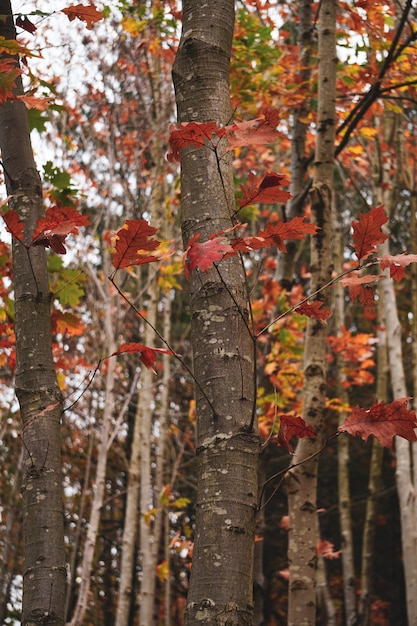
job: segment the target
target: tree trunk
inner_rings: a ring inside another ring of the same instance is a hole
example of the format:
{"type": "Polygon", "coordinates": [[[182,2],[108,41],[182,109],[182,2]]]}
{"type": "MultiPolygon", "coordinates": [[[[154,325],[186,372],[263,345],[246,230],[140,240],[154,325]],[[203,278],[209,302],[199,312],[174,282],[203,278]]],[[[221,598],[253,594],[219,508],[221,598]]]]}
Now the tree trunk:
{"type": "MultiPolygon", "coordinates": [[[[332,229],[331,214],[334,163],[335,111],[336,43],[335,36],[336,0],[323,0],[320,5],[319,26],[319,57],[318,110],[315,167],[312,194],[312,220],[319,228],[318,233],[311,238],[311,293],[330,281],[332,267],[331,233],[332,229]]],[[[290,472],[287,478],[290,522],[289,531],[289,555],[290,571],[288,624],[292,626],[314,626],[316,610],[317,528],[316,499],[318,457],[302,464],[290,472]]],[[[305,379],[303,396],[304,400],[303,417],[306,423],[313,425],[319,436],[322,424],[326,393],[326,325],[317,319],[309,318],[307,326],[304,357],[304,371],[305,379]]],[[[300,462],[316,452],[321,444],[319,438],[311,439],[306,438],[299,441],[295,454],[294,463],[300,462]]],[[[323,295],[325,305],[328,296],[323,295]]]]}
{"type": "MultiPolygon", "coordinates": [[[[369,626],[371,599],[374,578],[373,573],[375,546],[376,517],[378,510],[378,495],[380,490],[383,455],[383,448],[375,438],[372,443],[372,451],[368,487],[368,496],[365,515],[362,544],[361,571],[361,590],[359,602],[358,615],[360,626],[369,626]]],[[[387,392],[389,383],[386,333],[384,327],[383,303],[379,298],[378,305],[378,328],[377,363],[377,397],[379,401],[388,402],[387,392]]]]}
{"type": "MultiPolygon", "coordinates": [[[[24,563],[23,582],[23,625],[34,624],[62,625],[64,621],[66,570],[65,563],[62,492],[60,425],[62,410],[61,397],[55,374],[51,342],[50,298],[45,249],[41,246],[27,248],[19,241],[13,240],[14,289],[15,295],[16,377],[15,387],[21,410],[24,457],[24,471],[22,484],[23,502],[24,563]]],[[[0,146],[8,195],[12,196],[8,205],[17,211],[25,225],[25,243],[29,242],[37,221],[43,212],[41,181],[34,162],[26,110],[22,101],[8,100],[0,108],[0,146]]],[[[0,0],[0,13],[7,16],[6,21],[0,21],[0,35],[8,39],[14,39],[16,35],[13,22],[11,5],[8,0],[0,0]]],[[[17,81],[17,92],[22,93],[21,81],[17,81]]]]}
{"type": "MultiPolygon", "coordinates": [[[[249,625],[253,622],[253,564],[255,519],[257,504],[257,469],[260,440],[252,425],[255,398],[253,340],[248,328],[248,296],[244,270],[240,258],[234,257],[225,260],[207,273],[194,269],[191,276],[190,299],[194,374],[196,381],[196,408],[198,483],[194,554],[186,614],[186,626],[220,623],[249,625]]],[[[183,30],[173,69],[173,75],[179,122],[204,122],[215,120],[222,125],[231,121],[229,93],[229,65],[234,23],[234,0],[197,1],[185,0],[183,4],[183,30]]],[[[211,235],[232,225],[231,215],[235,207],[231,159],[204,147],[183,150],[181,173],[182,227],[184,246],[198,232],[205,241],[211,235]]]]}

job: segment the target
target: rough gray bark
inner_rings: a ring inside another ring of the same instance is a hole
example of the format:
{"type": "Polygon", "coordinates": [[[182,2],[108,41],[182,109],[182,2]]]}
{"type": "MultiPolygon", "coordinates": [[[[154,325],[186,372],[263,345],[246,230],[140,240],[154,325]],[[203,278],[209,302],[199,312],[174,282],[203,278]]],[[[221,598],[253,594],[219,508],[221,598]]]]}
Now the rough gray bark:
{"type": "MultiPolygon", "coordinates": [[[[337,1],[333,0],[323,0],[320,5],[319,26],[319,45],[318,110],[316,148],[312,194],[312,220],[320,229],[311,240],[311,293],[330,281],[332,267],[331,235],[332,231],[331,214],[334,162],[335,114],[336,42],[335,26],[337,1]]],[[[287,478],[290,523],[289,528],[289,555],[290,571],[288,624],[292,626],[315,626],[316,596],[317,545],[318,535],[316,505],[317,471],[317,457],[292,469],[287,478]]],[[[304,401],[303,419],[320,433],[326,394],[326,325],[313,318],[309,318],[307,326],[304,357],[304,372],[305,378],[303,396],[304,401]]],[[[299,441],[295,455],[294,464],[316,453],[321,444],[320,440],[304,438],[299,441]]],[[[324,295],[324,307],[328,296],[324,295]]]]}
{"type": "MultiPolygon", "coordinates": [[[[62,625],[64,621],[66,569],[65,562],[62,496],[60,422],[62,411],[61,398],[55,375],[51,343],[50,298],[45,248],[37,247],[28,249],[17,240],[13,240],[14,289],[15,293],[16,379],[15,388],[21,411],[24,454],[24,467],[22,480],[24,545],[23,598],[22,625],[37,624],[62,625]]],[[[26,111],[23,101],[9,100],[0,107],[0,146],[7,190],[11,197],[9,206],[18,212],[25,225],[25,242],[29,242],[37,220],[43,212],[41,181],[34,162],[26,111]]],[[[15,39],[11,5],[8,0],[0,0],[0,14],[8,16],[6,21],[0,21],[0,34],[7,39],[15,39]]],[[[22,93],[20,80],[17,92],[22,93]]]]}
{"type": "MultiPolygon", "coordinates": [[[[257,505],[257,470],[259,439],[252,426],[254,402],[254,353],[252,337],[248,330],[248,297],[244,272],[239,257],[225,260],[207,273],[193,270],[190,283],[190,299],[194,374],[196,379],[196,398],[198,486],[194,553],[185,624],[251,624],[253,612],[253,560],[255,517],[257,505]]],[[[173,73],[179,122],[204,122],[215,120],[222,125],[231,121],[229,93],[229,63],[234,24],[234,0],[184,0],[183,5],[183,28],[173,73]]],[[[212,234],[231,226],[231,214],[234,209],[234,192],[230,158],[221,155],[220,161],[211,149],[183,149],[181,175],[182,230],[185,245],[194,234],[199,233],[203,242],[212,234]]]]}

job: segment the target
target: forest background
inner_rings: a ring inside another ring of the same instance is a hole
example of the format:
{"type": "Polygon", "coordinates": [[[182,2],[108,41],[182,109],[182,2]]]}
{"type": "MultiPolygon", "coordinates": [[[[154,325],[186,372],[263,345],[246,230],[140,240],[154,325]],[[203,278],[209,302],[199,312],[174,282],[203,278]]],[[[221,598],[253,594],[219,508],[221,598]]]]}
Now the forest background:
{"type": "MultiPolygon", "coordinates": [[[[312,209],[310,191],[317,137],[319,3],[278,3],[250,0],[237,3],[230,76],[232,123],[266,119],[264,141],[236,140],[232,160],[239,221],[246,224],[244,265],[251,296],[252,323],[257,335],[257,418],[261,444],[255,544],[255,624],[286,624],[288,619],[289,575],[288,530],[291,518],[291,481],[282,479],[293,458],[294,434],[312,436],[303,419],[306,319],[318,320],[327,335],[325,408],[317,442],[319,458],[317,502],[313,512],[319,523],[316,567],[310,576],[317,602],[317,624],[415,624],[416,610],[406,586],[417,580],[415,480],[415,444],[381,435],[382,443],[335,435],[347,418],[373,406],[376,400],[404,411],[392,401],[417,395],[417,278],[412,256],[386,262],[389,276],[379,281],[374,260],[358,278],[358,258],[366,265],[368,254],[360,255],[355,235],[371,214],[389,234],[389,240],[373,227],[370,246],[371,258],[416,254],[416,11],[411,2],[339,2],[337,8],[336,135],[332,202],[333,266],[323,310],[312,305],[310,251],[306,238],[312,209]],[[275,243],[266,247],[253,243],[261,234],[275,243]],[[278,230],[295,218],[293,231],[278,230]]],[[[64,403],[62,426],[65,534],[68,569],[65,616],[71,624],[183,624],[193,550],[196,500],[195,409],[187,273],[206,271],[230,252],[231,234],[213,232],[214,247],[188,248],[185,262],[181,240],[179,173],[175,140],[175,96],[171,76],[181,28],[181,6],[160,0],[97,7],[68,23],[68,14],[49,13],[43,4],[13,6],[20,44],[29,47],[23,69],[26,94],[39,99],[26,102],[47,207],[63,207],[79,211],[78,233],[63,234],[49,221],[48,286],[53,296],[52,323],[54,360],[64,403]],[[157,229],[158,249],[146,248],[157,257],[150,263],[116,264],[122,224],[144,220],[157,229]]],[[[1,239],[1,429],[0,624],[19,620],[22,583],[22,508],[20,492],[25,473],[25,435],[14,394],[14,296],[9,233],[1,239]]],[[[0,91],[6,101],[9,85],[4,67],[0,91]]],[[[193,140],[180,134],[180,147],[193,140]]],[[[250,125],[251,134],[265,122],[250,125]]]]}

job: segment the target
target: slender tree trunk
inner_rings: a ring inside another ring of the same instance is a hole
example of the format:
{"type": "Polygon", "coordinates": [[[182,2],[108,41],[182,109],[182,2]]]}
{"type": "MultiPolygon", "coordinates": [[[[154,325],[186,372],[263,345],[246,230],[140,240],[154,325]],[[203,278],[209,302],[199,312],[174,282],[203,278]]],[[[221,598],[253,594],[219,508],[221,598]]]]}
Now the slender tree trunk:
{"type": "MultiPolygon", "coordinates": [[[[412,467],[413,461],[413,449],[416,445],[396,436],[395,440],[396,458],[396,481],[400,507],[402,548],[407,604],[408,626],[417,626],[417,597],[415,593],[417,582],[417,521],[415,513],[415,487],[412,467]]],[[[396,113],[386,110],[381,123],[382,129],[383,143],[377,151],[378,159],[374,168],[374,191],[377,202],[384,205],[388,216],[392,215],[398,195],[399,171],[395,162],[395,151],[397,155],[397,162],[400,155],[398,145],[400,117],[396,113]],[[392,177],[392,171],[396,172],[396,176],[392,177]]],[[[401,327],[398,314],[394,282],[388,273],[381,282],[380,291],[383,303],[387,338],[388,358],[393,399],[408,397],[402,350],[401,327]]],[[[380,256],[391,253],[388,238],[380,247],[380,256]]]]}
{"type": "MultiPolygon", "coordinates": [[[[111,420],[114,408],[114,386],[116,362],[116,358],[110,358],[107,363],[107,369],[105,377],[105,391],[104,406],[99,435],[97,450],[97,462],[94,489],[83,554],[80,577],[81,581],[77,601],[71,621],[71,626],[82,626],[90,599],[91,579],[94,557],[101,515],[101,510],[104,500],[108,452],[112,436],[111,427],[111,420]]],[[[114,332],[114,326],[115,322],[111,305],[112,297],[110,286],[106,283],[107,289],[101,293],[104,309],[105,350],[107,354],[113,354],[117,348],[114,332]]]]}
{"type": "MultiPolygon", "coordinates": [[[[194,553],[186,615],[187,626],[220,623],[251,625],[253,613],[253,564],[255,519],[257,504],[257,469],[260,439],[252,427],[254,404],[254,356],[253,341],[248,329],[248,297],[244,269],[239,258],[231,257],[206,273],[193,269],[190,286],[190,301],[194,373],[196,380],[196,405],[198,484],[194,553]]],[[[204,122],[215,120],[221,125],[231,121],[229,93],[229,66],[234,24],[234,0],[184,0],[183,5],[183,29],[173,71],[179,122],[204,122]]],[[[211,235],[232,225],[231,215],[234,209],[234,189],[230,157],[221,154],[219,161],[209,148],[183,150],[181,176],[182,228],[184,245],[197,233],[205,240],[211,235]]]]}
{"type": "MultiPolygon", "coordinates": [[[[298,27],[298,43],[300,51],[299,62],[301,68],[299,74],[300,89],[305,91],[305,101],[293,111],[293,120],[291,132],[291,163],[290,167],[291,175],[291,184],[290,191],[293,196],[289,204],[289,219],[302,214],[306,203],[308,194],[307,190],[308,170],[306,151],[306,136],[309,124],[305,122],[309,109],[309,102],[308,95],[310,91],[310,81],[311,73],[310,60],[312,52],[313,39],[312,0],[299,0],[298,5],[299,22],[298,27]]],[[[285,288],[290,289],[294,279],[294,270],[295,262],[300,243],[295,241],[287,241],[287,253],[280,252],[277,270],[278,280],[285,288]]]]}
{"type": "MultiPolygon", "coordinates": [[[[338,437],[338,487],[339,515],[342,543],[342,556],[344,599],[344,607],[346,626],[355,626],[357,620],[355,578],[351,516],[349,464],[350,452],[350,441],[348,436],[338,437]]],[[[344,250],[343,227],[341,223],[341,217],[334,208],[334,267],[336,275],[343,271],[343,256],[344,250]]],[[[340,282],[334,285],[334,302],[332,323],[335,334],[340,334],[342,328],[345,324],[345,306],[344,289],[340,282]]],[[[335,355],[336,395],[344,406],[350,404],[347,391],[343,384],[342,368],[344,364],[341,355],[335,355]]],[[[344,411],[339,414],[339,424],[343,424],[347,416],[344,411]]]]}
{"type": "MultiPolygon", "coordinates": [[[[323,0],[320,5],[319,26],[319,74],[318,111],[315,168],[312,195],[312,220],[319,227],[319,231],[311,240],[311,293],[326,284],[331,277],[332,263],[331,236],[332,229],[331,214],[334,162],[336,49],[335,27],[337,3],[333,0],[323,0]]],[[[293,626],[314,626],[316,611],[317,527],[316,500],[318,457],[302,464],[290,472],[287,478],[290,522],[289,531],[289,554],[290,572],[288,625],[293,626]]],[[[304,359],[304,372],[305,376],[303,417],[306,423],[313,425],[320,435],[326,394],[326,325],[313,318],[309,318],[307,326],[304,359]]],[[[311,439],[300,439],[297,446],[294,462],[299,462],[318,451],[321,444],[319,438],[311,439]]]]}
{"type": "MultiPolygon", "coordinates": [[[[383,448],[375,438],[372,443],[372,451],[368,487],[368,495],[363,533],[361,565],[361,590],[359,602],[358,615],[360,626],[370,626],[370,608],[374,577],[373,571],[375,547],[374,543],[376,526],[376,519],[378,508],[378,495],[380,490],[383,454],[383,448]]],[[[383,302],[379,298],[378,305],[378,328],[377,361],[377,400],[386,402],[388,400],[387,393],[389,383],[386,334],[384,328],[385,323],[383,309],[383,302]]]]}
{"type": "MultiPolygon", "coordinates": [[[[23,584],[23,625],[35,624],[62,625],[64,621],[66,569],[65,563],[62,492],[60,426],[62,406],[54,368],[51,343],[50,298],[45,249],[39,246],[28,249],[17,240],[13,240],[16,354],[16,394],[20,404],[22,423],[22,439],[24,447],[23,504],[24,561],[23,584]]],[[[34,162],[26,110],[23,102],[8,100],[0,108],[0,146],[7,190],[11,197],[9,206],[17,211],[25,225],[25,242],[29,242],[38,218],[43,212],[41,182],[34,162]]],[[[11,5],[8,0],[0,0],[0,14],[8,16],[6,21],[0,21],[0,35],[8,39],[15,39],[11,5]]],[[[19,85],[17,91],[22,94],[21,82],[17,81],[19,85]]]]}

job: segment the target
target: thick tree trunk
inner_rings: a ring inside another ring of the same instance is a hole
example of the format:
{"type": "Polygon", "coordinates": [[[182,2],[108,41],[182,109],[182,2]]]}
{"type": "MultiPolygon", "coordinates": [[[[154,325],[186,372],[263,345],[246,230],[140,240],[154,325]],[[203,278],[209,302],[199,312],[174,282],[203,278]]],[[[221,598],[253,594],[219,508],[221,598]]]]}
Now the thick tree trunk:
{"type": "MultiPolygon", "coordinates": [[[[22,485],[23,500],[24,549],[23,596],[23,625],[34,624],[62,625],[64,620],[66,568],[65,564],[62,492],[60,428],[62,405],[54,368],[51,343],[50,298],[45,249],[40,246],[28,249],[20,241],[13,240],[13,253],[15,302],[16,368],[16,394],[20,404],[22,423],[22,438],[24,446],[24,469],[22,485]]],[[[8,194],[12,196],[8,205],[17,211],[25,225],[25,242],[30,241],[37,219],[43,214],[41,182],[34,161],[25,106],[22,102],[9,100],[0,107],[0,146],[8,194]]],[[[15,38],[10,1],[0,0],[0,14],[8,16],[6,21],[0,21],[0,35],[8,39],[15,38]]],[[[17,91],[22,93],[20,83],[17,91]]]]}
{"type": "MultiPolygon", "coordinates": [[[[194,270],[191,277],[190,296],[194,373],[196,380],[196,398],[198,485],[194,553],[186,616],[187,626],[220,623],[251,625],[253,612],[253,563],[255,519],[257,504],[257,472],[259,439],[251,425],[255,399],[253,341],[248,329],[248,297],[244,271],[239,258],[225,260],[207,273],[194,270]]],[[[229,94],[229,63],[234,24],[234,0],[184,0],[183,5],[183,30],[173,72],[179,122],[204,122],[215,120],[221,125],[231,121],[229,94]]],[[[204,148],[183,150],[181,174],[182,226],[184,245],[198,232],[205,241],[211,234],[231,227],[231,214],[234,209],[234,190],[230,158],[223,156],[219,161],[212,150],[204,148]]]]}
{"type": "MultiPolygon", "coordinates": [[[[332,230],[331,214],[334,163],[335,111],[336,44],[335,31],[337,2],[333,0],[323,0],[320,5],[319,26],[319,60],[318,111],[315,168],[312,195],[312,220],[319,227],[319,231],[311,240],[311,293],[327,283],[331,276],[332,266],[331,234],[332,230]]],[[[291,471],[287,479],[290,523],[289,532],[289,554],[290,572],[288,625],[314,626],[316,610],[316,582],[318,529],[316,509],[317,469],[318,460],[314,458],[291,471]]],[[[304,369],[305,379],[303,396],[304,400],[303,417],[306,423],[313,425],[319,434],[321,429],[326,393],[326,324],[310,317],[307,326],[304,359],[304,369]]],[[[319,439],[305,439],[300,440],[297,446],[294,462],[299,462],[315,453],[321,444],[319,439]]]]}

